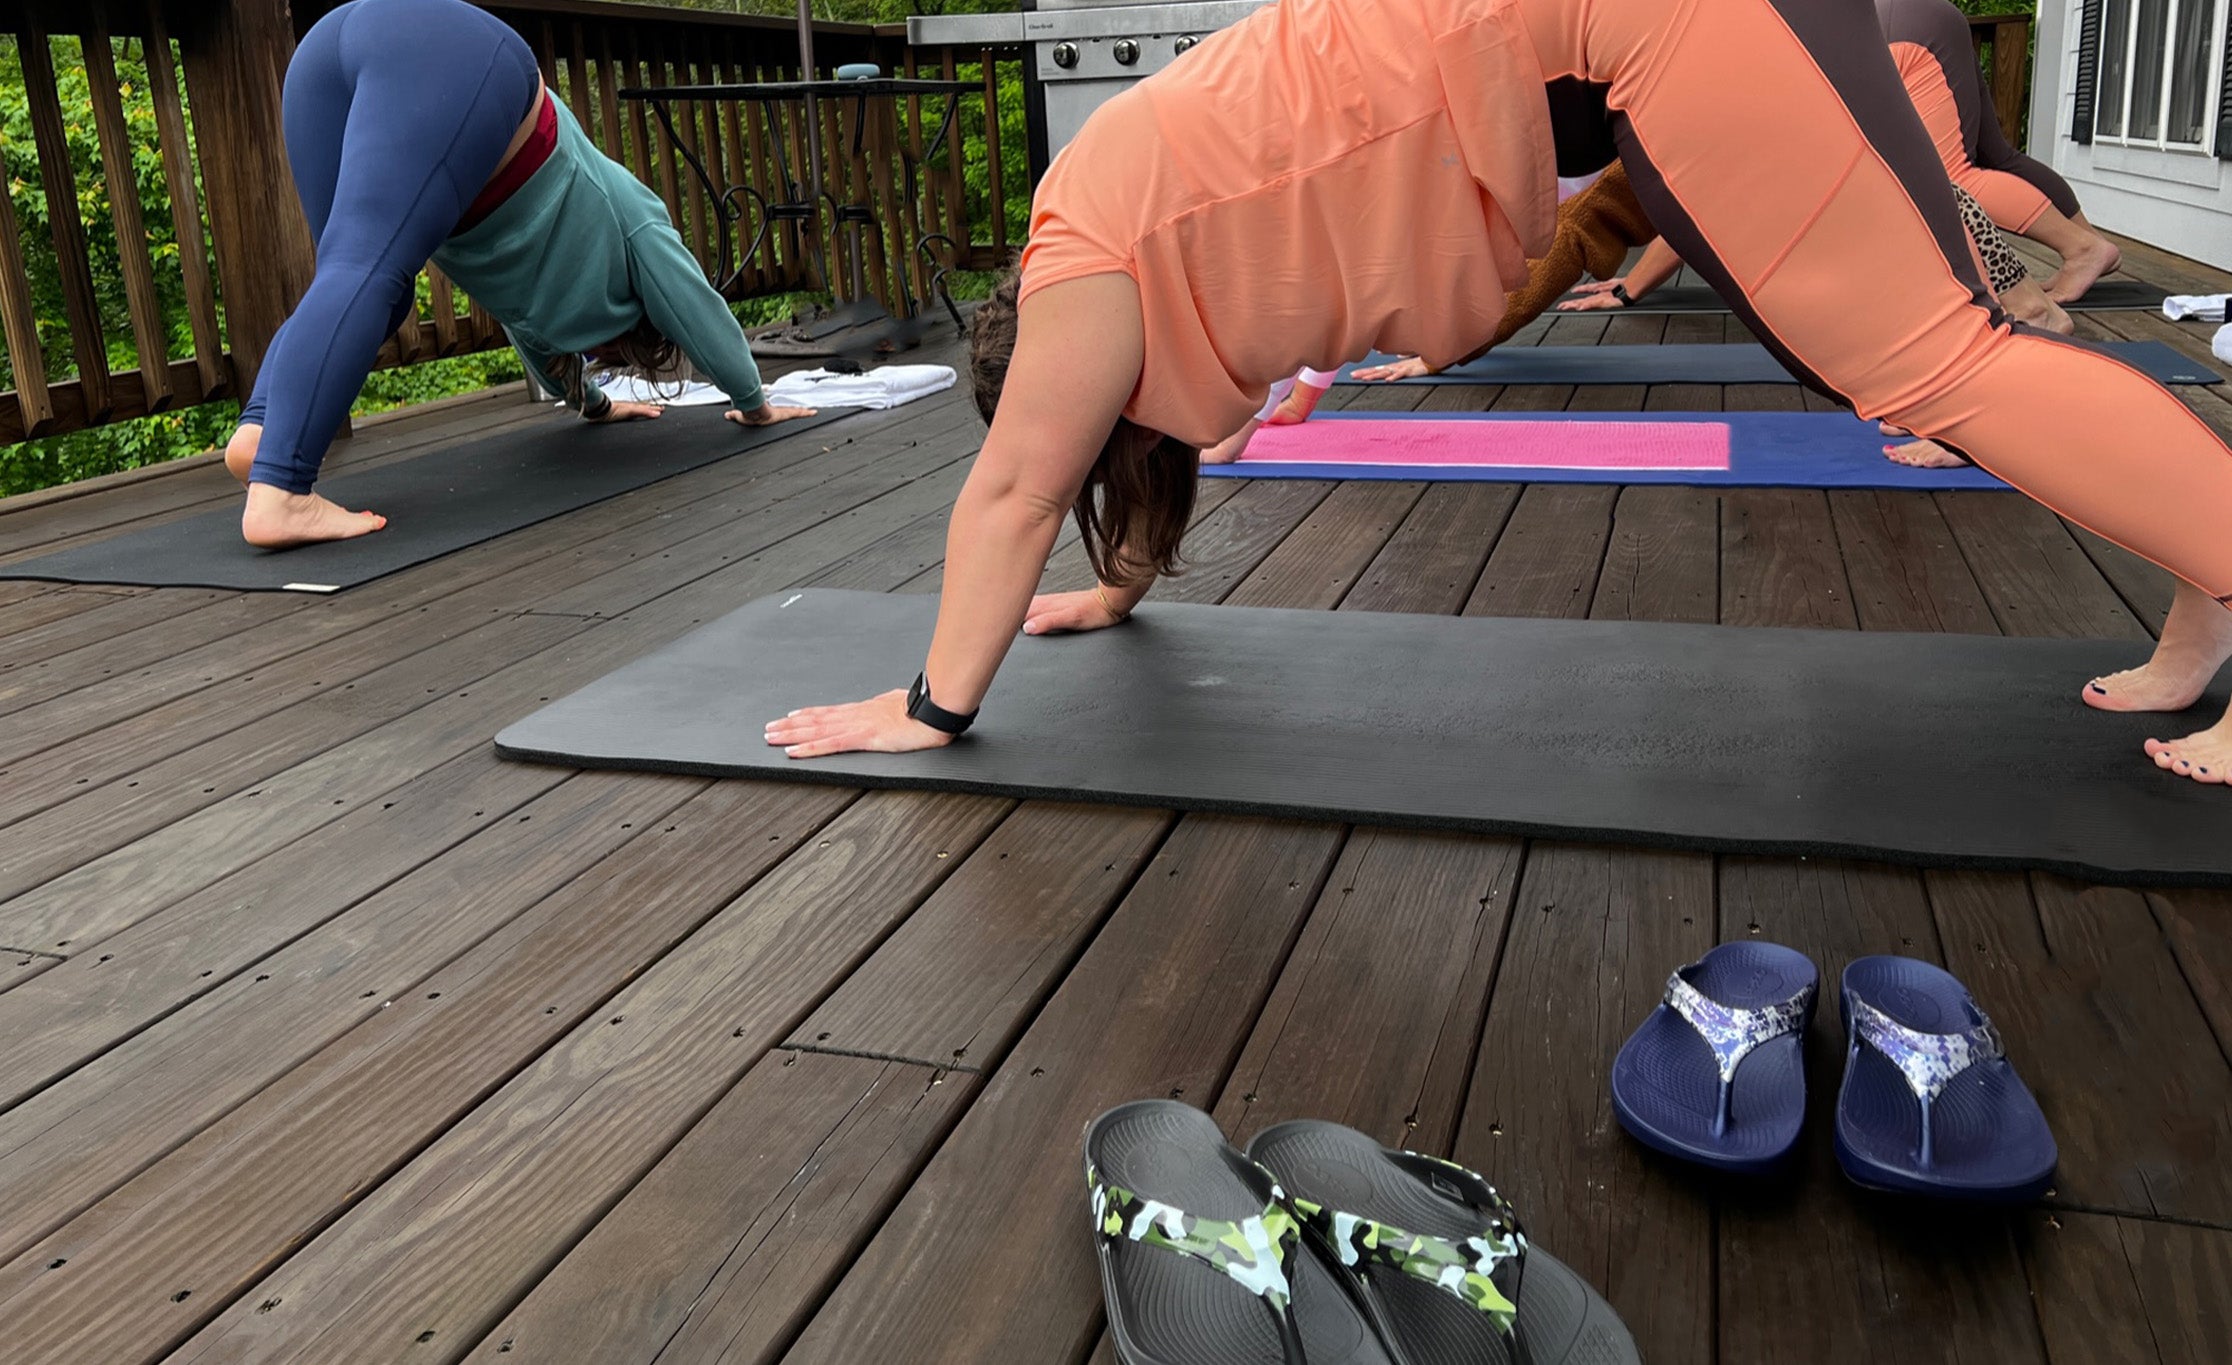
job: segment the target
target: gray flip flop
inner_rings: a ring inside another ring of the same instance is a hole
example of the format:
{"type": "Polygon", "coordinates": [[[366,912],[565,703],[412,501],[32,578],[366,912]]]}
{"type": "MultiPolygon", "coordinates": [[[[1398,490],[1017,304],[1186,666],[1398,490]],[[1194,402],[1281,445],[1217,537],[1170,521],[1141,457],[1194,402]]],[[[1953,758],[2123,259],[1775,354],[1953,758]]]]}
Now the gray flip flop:
{"type": "Polygon", "coordinates": [[[1275,1174],[1311,1236],[1357,1279],[1365,1311],[1380,1334],[1398,1347],[1406,1365],[1641,1365],[1632,1337],[1608,1303],[1574,1271],[1528,1243],[1508,1203],[1476,1173],[1439,1159],[1385,1149],[1364,1133],[1330,1122],[1298,1121],[1267,1128],[1249,1145],[1248,1156],[1275,1174]]]}

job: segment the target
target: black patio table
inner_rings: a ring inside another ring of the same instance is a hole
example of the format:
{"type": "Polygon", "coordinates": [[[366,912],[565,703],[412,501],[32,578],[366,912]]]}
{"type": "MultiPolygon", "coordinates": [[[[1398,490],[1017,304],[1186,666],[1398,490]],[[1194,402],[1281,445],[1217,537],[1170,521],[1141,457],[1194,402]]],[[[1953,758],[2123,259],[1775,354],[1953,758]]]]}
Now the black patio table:
{"type": "MultiPolygon", "coordinates": [[[[774,107],[780,103],[828,98],[856,100],[851,153],[862,154],[869,99],[948,96],[942,119],[920,160],[933,160],[951,133],[962,94],[982,91],[978,83],[954,80],[881,78],[725,83],[624,88],[620,97],[649,103],[670,138],[715,203],[722,261],[738,264],[715,282],[724,292],[761,247],[776,222],[812,223],[817,207],[812,194],[794,179],[774,107]],[[719,185],[675,128],[669,105],[675,100],[738,100],[762,107],[784,199],[776,202],[749,184],[719,185]],[[729,254],[730,224],[742,215],[735,202],[741,196],[758,202],[761,223],[748,248],[733,258],[729,254]]],[[[880,305],[867,298],[859,230],[876,222],[872,203],[840,204],[824,193],[848,237],[850,302],[825,322],[824,331],[858,327],[889,318],[880,305]]],[[[962,317],[944,285],[945,268],[934,269],[931,285],[959,328],[962,317]]],[[[907,203],[916,201],[918,160],[901,147],[907,203]]],[[[957,247],[944,233],[932,233],[914,243],[918,253],[935,243],[957,247]]],[[[910,313],[919,309],[901,270],[899,284],[910,313]]],[[[826,262],[816,261],[824,280],[828,278],[826,262]]]]}

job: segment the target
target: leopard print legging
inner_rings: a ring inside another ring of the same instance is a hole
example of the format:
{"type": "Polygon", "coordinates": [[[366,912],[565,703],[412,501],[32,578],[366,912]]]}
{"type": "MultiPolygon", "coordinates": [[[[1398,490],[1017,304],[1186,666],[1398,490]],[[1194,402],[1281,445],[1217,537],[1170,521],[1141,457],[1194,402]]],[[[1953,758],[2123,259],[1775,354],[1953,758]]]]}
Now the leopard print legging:
{"type": "Polygon", "coordinates": [[[1996,296],[2030,278],[2024,262],[1980,204],[1967,190],[1956,184],[1953,188],[1960,207],[1963,222],[1986,270],[1990,287],[1996,296]]]}

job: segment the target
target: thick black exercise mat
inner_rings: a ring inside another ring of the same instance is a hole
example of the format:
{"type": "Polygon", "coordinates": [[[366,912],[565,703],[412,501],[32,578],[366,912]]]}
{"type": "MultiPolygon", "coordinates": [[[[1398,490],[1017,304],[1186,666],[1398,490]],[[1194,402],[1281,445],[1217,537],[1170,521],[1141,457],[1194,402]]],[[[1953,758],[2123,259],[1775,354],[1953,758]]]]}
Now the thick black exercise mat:
{"type": "Polygon", "coordinates": [[[821,426],[853,410],[835,410],[769,427],[745,428],[722,418],[719,408],[672,408],[657,420],[594,425],[564,414],[394,463],[321,481],[319,491],[347,508],[373,510],[389,517],[387,528],[366,537],[275,552],[256,549],[241,541],[239,505],[117,534],[110,538],[0,567],[0,577],[134,585],[329,592],[351,587],[684,472],[821,426]]]}
{"type": "Polygon", "coordinates": [[[2232,882],[2232,792],[2164,775],[2140,751],[2146,736],[2188,734],[2223,712],[2223,689],[2188,716],[2122,716],[2092,712],[2078,700],[2085,679],[2142,661],[2147,644],[1149,605],[1127,626],[1073,637],[1018,640],[974,733],[940,752],[791,761],[762,741],[764,724],[796,707],[860,699],[908,683],[920,666],[938,606],[935,597],[800,590],[754,602],[508,727],[495,741],[502,756],[588,766],[964,791],[1765,853],[1879,857],[1938,865],[2047,868],[2106,880],[2173,883],[2232,882]]]}
{"type": "MultiPolygon", "coordinates": [[[[1758,343],[1503,347],[1436,375],[1396,381],[1411,384],[1611,384],[1702,383],[1711,384],[1796,382],[1777,360],[1758,343]]],[[[2161,341],[2104,342],[2096,346],[2165,384],[2215,384],[2225,382],[2223,376],[2161,341]]],[[[1356,368],[1388,363],[1393,357],[1376,354],[1342,368],[1337,383],[1363,383],[1352,376],[1356,368]]]]}
{"type": "MultiPolygon", "coordinates": [[[[2077,302],[2063,305],[2066,310],[2074,312],[2111,311],[2157,311],[2167,297],[2164,290],[2137,280],[2111,279],[2098,282],[2077,302]]],[[[1726,313],[1732,311],[1719,294],[1707,285],[1674,285],[1657,288],[1635,303],[1618,310],[1635,314],[1726,313]]]]}

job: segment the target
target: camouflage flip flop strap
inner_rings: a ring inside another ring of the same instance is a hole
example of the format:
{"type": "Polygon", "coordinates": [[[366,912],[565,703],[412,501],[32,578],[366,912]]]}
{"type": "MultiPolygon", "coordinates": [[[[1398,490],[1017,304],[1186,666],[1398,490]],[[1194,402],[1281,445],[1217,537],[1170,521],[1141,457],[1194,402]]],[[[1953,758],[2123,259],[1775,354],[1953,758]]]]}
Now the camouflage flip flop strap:
{"type": "Polygon", "coordinates": [[[1271,1183],[1270,1202],[1262,1214],[1235,1222],[1206,1219],[1109,1184],[1090,1163],[1087,1171],[1097,1235],[1113,1240],[1128,1240],[1203,1262],[1267,1302],[1284,1321],[1293,1293],[1285,1267],[1299,1247],[1300,1228],[1276,1182],[1271,1183]]]}
{"type": "Polygon", "coordinates": [[[1512,1333],[1527,1243],[1509,1204],[1476,1174],[1463,1167],[1432,1157],[1404,1152],[1406,1162],[1438,1173],[1492,1219],[1485,1234],[1456,1240],[1415,1233],[1360,1216],[1296,1200],[1296,1208],[1351,1270],[1380,1265],[1435,1286],[1491,1317],[1502,1334],[1512,1333]],[[1496,1283],[1496,1276],[1508,1267],[1509,1294],[1496,1283]]]}

